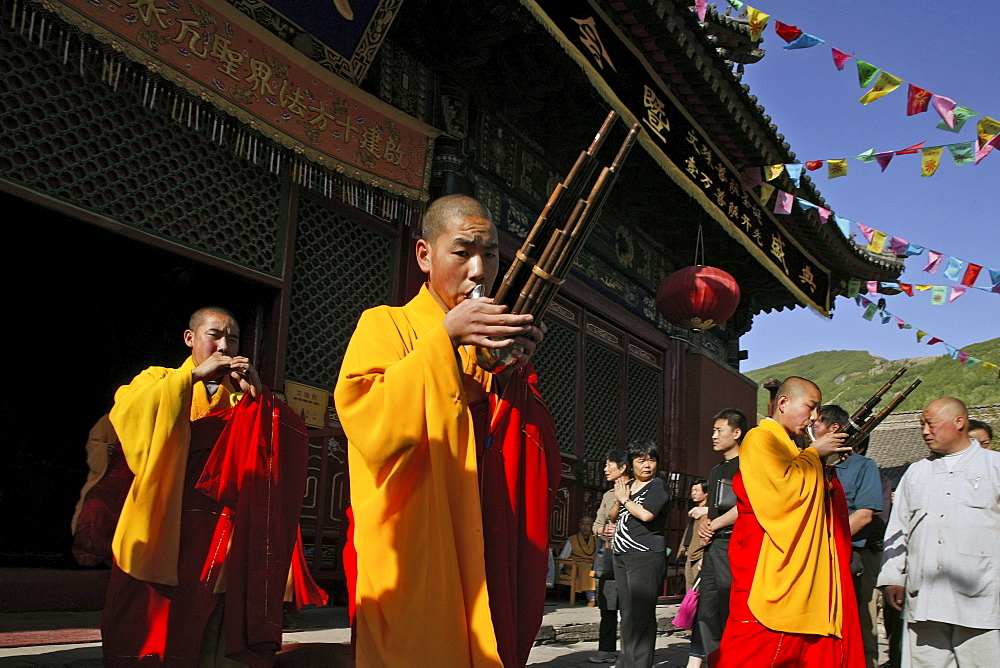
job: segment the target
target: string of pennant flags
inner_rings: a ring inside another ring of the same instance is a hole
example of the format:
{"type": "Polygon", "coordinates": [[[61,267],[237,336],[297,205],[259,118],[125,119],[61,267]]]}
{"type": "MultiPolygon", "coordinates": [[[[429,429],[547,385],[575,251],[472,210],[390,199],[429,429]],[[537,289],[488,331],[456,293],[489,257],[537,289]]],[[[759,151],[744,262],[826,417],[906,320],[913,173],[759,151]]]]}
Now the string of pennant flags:
{"type": "Polygon", "coordinates": [[[759,202],[766,207],[773,194],[777,193],[772,211],[779,215],[790,215],[796,202],[803,210],[815,209],[824,225],[832,219],[845,238],[850,238],[852,222],[868,242],[867,249],[875,253],[884,253],[887,247],[894,256],[907,258],[928,252],[928,263],[922,270],[934,275],[941,266],[945,267],[943,274],[948,279],[959,282],[965,287],[970,287],[1000,294],[1000,270],[986,267],[912,243],[901,237],[894,236],[836,214],[832,210],[777,188],[764,180],[764,172],[770,168],[785,167],[785,165],[775,165],[764,168],[754,167],[746,168],[742,174],[743,187],[749,191],[756,186],[760,187],[759,202]],[[979,276],[988,277],[990,287],[980,288],[974,285],[979,276]]]}
{"type": "MultiPolygon", "coordinates": [[[[914,115],[926,112],[932,107],[941,118],[937,128],[958,133],[970,118],[982,116],[977,125],[977,151],[989,152],[1000,145],[1000,121],[958,104],[952,99],[906,82],[908,86],[907,105],[907,115],[914,115]]],[[[860,87],[865,88],[871,87],[858,101],[866,105],[895,91],[903,84],[905,80],[830,44],[834,64],[839,71],[844,71],[847,61],[854,59],[856,63],[860,87]]],[[[804,32],[795,26],[775,20],[775,33],[786,42],[784,49],[791,50],[809,48],[828,43],[824,39],[804,32]]],[[[751,41],[758,41],[772,16],[739,0],[726,0],[729,4],[739,11],[747,11],[751,41]]],[[[704,21],[707,8],[707,0],[696,0],[695,7],[700,21],[704,21]]]]}
{"type": "MultiPolygon", "coordinates": [[[[884,299],[874,302],[859,294],[856,289],[853,293],[849,291],[849,296],[853,296],[856,303],[865,309],[862,316],[865,320],[872,321],[877,313],[880,317],[882,325],[887,324],[894,321],[899,329],[915,329],[917,343],[921,343],[924,338],[928,336],[927,332],[918,328],[886,310],[884,299]]],[[[927,345],[944,344],[949,358],[958,360],[964,366],[972,367],[981,364],[986,370],[997,371],[997,377],[1000,378],[1000,365],[977,358],[969,353],[949,344],[938,337],[932,335],[927,341],[927,345]]]]}
{"type": "Polygon", "coordinates": [[[944,149],[948,148],[948,153],[955,165],[959,166],[971,163],[978,165],[991,151],[993,146],[1000,143],[1000,134],[982,149],[974,149],[974,142],[970,141],[926,147],[926,141],[897,150],[876,152],[873,148],[856,155],[843,158],[833,158],[762,166],[769,176],[766,180],[771,180],[786,171],[798,187],[802,174],[806,171],[816,171],[826,165],[828,180],[848,175],[848,160],[856,160],[866,163],[877,162],[883,173],[896,155],[921,154],[921,177],[933,176],[943,161],[944,149]]]}

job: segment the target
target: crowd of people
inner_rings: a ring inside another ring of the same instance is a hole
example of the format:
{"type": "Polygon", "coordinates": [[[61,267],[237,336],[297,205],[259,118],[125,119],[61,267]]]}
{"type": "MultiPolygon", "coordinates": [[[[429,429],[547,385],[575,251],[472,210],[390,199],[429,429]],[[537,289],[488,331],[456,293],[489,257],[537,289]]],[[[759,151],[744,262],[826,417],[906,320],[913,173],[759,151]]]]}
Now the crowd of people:
{"type": "MultiPolygon", "coordinates": [[[[476,294],[494,284],[499,267],[497,231],[485,206],[469,196],[451,195],[432,202],[425,214],[415,259],[428,280],[409,304],[365,310],[347,347],[335,390],[336,411],[347,437],[351,496],[349,542],[344,557],[357,666],[524,666],[542,619],[549,554],[549,518],[562,469],[552,421],[530,360],[546,329],[476,294]],[[512,365],[496,374],[485,371],[475,361],[475,347],[502,348],[518,342],[512,365]]],[[[990,426],[970,420],[961,401],[945,397],[927,405],[920,422],[931,455],[906,471],[890,504],[888,483],[865,453],[844,446],[847,412],[822,402],[820,387],[794,376],[780,385],[771,414],[752,429],[741,410],[724,409],[712,421],[712,448],[723,460],[692,488],[690,520],[678,551],[688,587],[699,587],[700,603],[691,637],[690,666],[875,666],[879,597],[896,666],[986,666],[1000,656],[1000,453],[992,452],[990,426]],[[812,426],[814,441],[796,444],[812,426]]],[[[150,367],[116,392],[114,407],[92,432],[91,476],[74,520],[81,563],[110,562],[112,571],[102,622],[105,665],[272,665],[281,647],[283,601],[325,602],[304,565],[298,528],[308,431],[292,410],[263,384],[249,358],[239,355],[239,328],[232,312],[213,306],[196,310],[182,336],[191,356],[178,368],[150,367]]],[[[609,453],[604,471],[610,485],[594,518],[583,517],[563,556],[579,566],[572,587],[601,611],[599,650],[590,660],[628,668],[652,666],[657,631],[656,608],[670,552],[664,536],[668,498],[656,443],[642,442],[609,453]]]]}

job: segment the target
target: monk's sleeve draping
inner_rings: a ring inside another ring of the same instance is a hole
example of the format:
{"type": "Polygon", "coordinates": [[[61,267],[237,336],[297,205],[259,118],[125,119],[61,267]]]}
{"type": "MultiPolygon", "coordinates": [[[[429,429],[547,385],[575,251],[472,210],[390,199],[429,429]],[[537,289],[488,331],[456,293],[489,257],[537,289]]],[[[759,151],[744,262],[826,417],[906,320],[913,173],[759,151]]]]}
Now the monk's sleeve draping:
{"type": "Polygon", "coordinates": [[[826,488],[822,462],[817,452],[810,447],[799,453],[782,427],[773,421],[767,421],[747,434],[740,452],[740,468],[747,494],[757,519],[765,533],[748,602],[751,610],[759,621],[777,631],[839,636],[842,618],[841,591],[837,574],[837,557],[826,515],[826,488]]]}
{"type": "Polygon", "coordinates": [[[365,311],[348,346],[335,392],[338,415],[352,446],[359,452],[379,485],[400,456],[423,443],[447,442],[441,435],[429,433],[437,425],[455,424],[466,411],[462,390],[462,375],[455,349],[442,323],[435,325],[417,339],[402,323],[397,323],[387,307],[365,311]]]}
{"type": "Polygon", "coordinates": [[[120,439],[127,462],[135,477],[125,502],[112,544],[115,559],[122,570],[137,579],[176,586],[179,530],[165,530],[165,527],[180,527],[180,503],[190,441],[190,411],[192,391],[191,364],[186,364],[179,369],[152,367],[137,375],[130,384],[119,388],[109,417],[120,439]]]}

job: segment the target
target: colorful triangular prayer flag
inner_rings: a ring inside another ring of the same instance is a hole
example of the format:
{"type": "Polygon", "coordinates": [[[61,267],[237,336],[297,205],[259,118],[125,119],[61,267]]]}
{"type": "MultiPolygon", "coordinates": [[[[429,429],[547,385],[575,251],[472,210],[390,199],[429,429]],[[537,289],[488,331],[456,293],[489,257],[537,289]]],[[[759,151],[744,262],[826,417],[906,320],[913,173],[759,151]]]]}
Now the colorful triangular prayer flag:
{"type": "Polygon", "coordinates": [[[860,223],[856,223],[858,227],[864,236],[866,240],[870,243],[872,241],[873,235],[875,231],[874,228],[868,226],[860,223]]]}
{"type": "Polygon", "coordinates": [[[869,86],[881,68],[879,68],[858,58],[856,62],[858,73],[860,87],[864,88],[869,86]]]}
{"type": "Polygon", "coordinates": [[[871,321],[873,318],[877,310],[877,305],[870,302],[862,316],[865,320],[871,321]]]}
{"type": "MultiPolygon", "coordinates": [[[[826,208],[822,207],[817,207],[818,212],[822,223],[826,223],[832,211],[826,208]]],[[[845,231],[845,237],[847,234],[845,231]]]]}
{"type": "Polygon", "coordinates": [[[954,127],[954,110],[957,104],[951,99],[933,93],[930,104],[941,117],[944,124],[950,129],[954,127]]]}
{"type": "Polygon", "coordinates": [[[901,329],[904,328],[905,324],[903,320],[896,316],[893,317],[896,321],[897,326],[901,329]]]}
{"type": "Polygon", "coordinates": [[[927,291],[929,290],[934,286],[930,285],[920,284],[916,284],[914,287],[919,291],[927,291]]]}
{"type": "Polygon", "coordinates": [[[909,244],[906,250],[906,256],[909,257],[919,255],[925,251],[925,247],[914,244],[909,244]]]}
{"type": "Polygon", "coordinates": [[[910,245],[907,240],[894,236],[892,236],[890,240],[890,248],[893,254],[899,256],[905,255],[906,248],[910,245]]]}
{"type": "Polygon", "coordinates": [[[955,257],[950,257],[946,268],[944,272],[944,276],[953,281],[958,281],[958,277],[961,270],[965,263],[964,261],[955,257]]]}
{"type": "Polygon", "coordinates": [[[780,163],[772,165],[767,165],[761,168],[762,174],[765,181],[771,181],[781,175],[781,174],[785,168],[785,164],[780,163]]]}
{"type": "Polygon", "coordinates": [[[926,336],[926,332],[919,330],[917,330],[916,335],[916,339],[918,343],[920,343],[923,337],[926,336]]]}
{"type": "Polygon", "coordinates": [[[887,312],[883,312],[882,318],[881,320],[881,324],[888,324],[893,316],[891,314],[887,312]]]}
{"type": "Polygon", "coordinates": [[[765,28],[770,15],[763,12],[755,8],[747,6],[751,41],[755,42],[759,40],[763,31],[765,28]]]}
{"type": "Polygon", "coordinates": [[[937,129],[947,130],[956,133],[960,132],[967,120],[978,115],[978,113],[964,106],[956,105],[952,111],[952,122],[949,126],[944,119],[936,125],[937,129]]]}
{"type": "Polygon", "coordinates": [[[912,284],[906,283],[900,283],[899,285],[901,290],[909,296],[912,297],[913,295],[913,288],[912,284]]]}
{"type": "Polygon", "coordinates": [[[932,337],[932,338],[928,340],[927,345],[932,345],[937,343],[941,343],[944,341],[941,339],[936,337],[932,337]]]}
{"type": "Polygon", "coordinates": [[[896,90],[902,84],[903,80],[883,70],[879,75],[871,89],[862,96],[859,100],[862,104],[866,105],[896,90]]]}
{"type": "Polygon", "coordinates": [[[961,364],[965,365],[970,355],[966,352],[959,350],[958,353],[958,358],[961,364]]]}
{"type": "Polygon", "coordinates": [[[804,33],[794,25],[788,25],[776,20],[775,25],[775,32],[787,43],[792,42],[804,33]]]}
{"type": "Polygon", "coordinates": [[[989,154],[992,150],[1000,145],[1000,134],[997,134],[983,146],[975,151],[975,163],[977,164],[989,154]]]}
{"type": "MultiPolygon", "coordinates": [[[[834,47],[831,47],[832,51],[832,56],[836,67],[839,72],[843,70],[847,61],[853,57],[853,56],[842,51],[834,47]]],[[[861,85],[864,87],[865,83],[861,85]]]]}
{"type": "Polygon", "coordinates": [[[990,276],[990,280],[991,284],[995,287],[1000,287],[1000,271],[990,268],[988,271],[990,276]]]}
{"type": "Polygon", "coordinates": [[[920,149],[922,149],[926,141],[925,141],[900,150],[894,152],[898,155],[913,154],[918,153],[920,149]]]}
{"type": "Polygon", "coordinates": [[[814,209],[819,209],[818,205],[802,198],[797,197],[796,200],[800,206],[803,210],[814,209]]]}
{"type": "Polygon", "coordinates": [[[704,22],[707,11],[708,4],[708,0],[695,0],[695,6],[697,15],[700,22],[704,22]]]}
{"type": "Polygon", "coordinates": [[[834,213],[834,220],[838,228],[841,232],[845,238],[850,238],[850,220],[836,215],[834,213]]]}
{"type": "Polygon", "coordinates": [[[794,200],[794,195],[784,191],[778,190],[775,205],[773,210],[775,214],[779,214],[786,215],[791,213],[794,200]]]}
{"type": "Polygon", "coordinates": [[[847,158],[843,158],[841,159],[835,159],[827,160],[828,174],[828,178],[831,179],[841,177],[846,175],[848,171],[847,158]]]}
{"type": "Polygon", "coordinates": [[[825,43],[822,39],[810,34],[803,33],[796,39],[783,47],[786,50],[801,49],[810,48],[825,43]]]}
{"type": "Polygon", "coordinates": [[[945,255],[931,250],[928,251],[929,259],[927,264],[922,270],[926,272],[932,274],[936,273],[941,262],[945,255]]]}
{"type": "Polygon", "coordinates": [[[940,165],[940,159],[944,146],[930,147],[922,149],[921,160],[921,177],[929,177],[934,175],[940,165]]]}
{"type": "Polygon", "coordinates": [[[973,145],[973,141],[965,142],[947,145],[953,160],[956,165],[962,165],[971,162],[975,159],[973,145]]]}
{"type": "Polygon", "coordinates": [[[887,151],[875,154],[875,158],[880,166],[883,173],[895,154],[895,151],[887,151]]]}
{"type": "Polygon", "coordinates": [[[878,294],[879,282],[877,281],[866,281],[866,286],[868,294],[875,296],[878,294]]]}
{"type": "Polygon", "coordinates": [[[946,343],[944,343],[947,353],[952,359],[956,359],[958,355],[958,350],[946,343]]]}
{"type": "Polygon", "coordinates": [[[989,117],[982,117],[977,124],[977,148],[981,148],[988,144],[991,139],[1000,133],[1000,122],[989,117]]]}
{"type": "Polygon", "coordinates": [[[869,163],[875,160],[875,152],[874,147],[858,155],[852,157],[852,159],[856,159],[861,161],[865,163],[869,163]]]}
{"type": "Polygon", "coordinates": [[[868,246],[868,250],[875,253],[881,253],[885,245],[888,235],[885,233],[877,230],[873,230],[872,237],[868,246]]]}
{"type": "Polygon", "coordinates": [[[966,288],[964,287],[953,286],[947,303],[954,302],[958,298],[966,292],[966,288]]]}
{"type": "Polygon", "coordinates": [[[806,169],[810,171],[814,171],[820,169],[823,165],[823,160],[814,160],[812,161],[808,161],[805,163],[806,169]]]}
{"type": "Polygon", "coordinates": [[[745,190],[749,190],[754,187],[761,184],[763,181],[760,167],[749,167],[744,170],[742,176],[742,185],[745,190]]]}
{"type": "Polygon", "coordinates": [[[796,187],[800,187],[801,176],[804,170],[804,165],[801,163],[790,163],[785,165],[785,170],[796,187]]]}
{"type": "Polygon", "coordinates": [[[970,262],[965,271],[960,282],[965,286],[973,286],[983,267],[970,262]]]}
{"type": "Polygon", "coordinates": [[[759,200],[762,205],[766,204],[770,198],[776,187],[768,183],[762,183],[760,186],[760,191],[759,200]]]}
{"type": "Polygon", "coordinates": [[[907,115],[915,115],[921,113],[926,112],[930,103],[932,94],[927,90],[914,86],[911,82],[908,87],[907,115]]]}

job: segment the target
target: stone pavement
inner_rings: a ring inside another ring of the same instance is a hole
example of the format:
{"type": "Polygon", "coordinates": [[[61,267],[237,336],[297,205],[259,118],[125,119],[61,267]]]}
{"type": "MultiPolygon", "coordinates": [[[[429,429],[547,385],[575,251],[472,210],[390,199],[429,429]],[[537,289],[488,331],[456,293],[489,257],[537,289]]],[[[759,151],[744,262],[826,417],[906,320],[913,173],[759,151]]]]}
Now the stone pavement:
{"type": "MultiPolygon", "coordinates": [[[[587,657],[596,651],[600,611],[581,604],[571,607],[563,601],[548,601],[536,644],[529,659],[529,665],[546,665],[566,667],[592,664],[587,663],[587,657]]],[[[47,645],[11,648],[0,648],[0,667],[61,666],[96,668],[101,666],[101,643],[86,643],[71,645],[47,645]]],[[[307,609],[287,618],[296,630],[284,632],[283,643],[350,643],[350,634],[346,606],[329,606],[324,608],[307,609]]],[[[688,641],[673,634],[675,630],[669,621],[676,614],[677,604],[664,604],[657,607],[657,613],[661,635],[657,643],[657,666],[668,665],[660,661],[672,660],[670,665],[683,665],[686,661],[688,641]]],[[[0,631],[5,626],[4,622],[14,619],[15,613],[0,614],[0,631]]],[[[99,627],[99,612],[94,612],[93,617],[94,629],[99,627]]]]}

